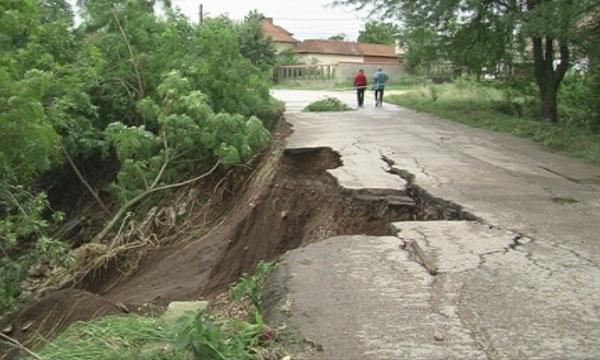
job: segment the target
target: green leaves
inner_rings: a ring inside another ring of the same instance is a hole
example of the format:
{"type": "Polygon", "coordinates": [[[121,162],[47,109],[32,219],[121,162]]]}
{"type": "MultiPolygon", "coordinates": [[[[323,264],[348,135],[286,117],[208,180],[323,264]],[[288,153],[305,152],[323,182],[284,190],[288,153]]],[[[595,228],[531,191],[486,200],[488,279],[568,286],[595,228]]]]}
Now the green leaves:
{"type": "Polygon", "coordinates": [[[397,26],[391,23],[380,22],[374,21],[370,21],[365,24],[365,28],[359,32],[358,42],[367,43],[394,45],[398,36],[399,30],[397,26]]]}
{"type": "Polygon", "coordinates": [[[275,46],[271,38],[267,37],[263,31],[261,23],[264,18],[263,15],[254,10],[247,15],[242,23],[237,26],[237,36],[239,40],[240,53],[254,65],[263,71],[270,71],[275,63],[277,56],[275,46]]]}
{"type": "Polygon", "coordinates": [[[30,268],[34,265],[41,263],[66,267],[71,264],[71,259],[67,254],[68,250],[64,243],[45,235],[51,223],[59,223],[62,219],[62,213],[56,212],[52,220],[47,220],[43,215],[48,209],[48,202],[46,194],[42,192],[35,194],[30,193],[22,186],[14,186],[6,183],[3,178],[0,182],[0,209],[3,215],[0,219],[0,314],[13,310],[16,305],[15,299],[21,292],[21,283],[25,278],[30,268]],[[21,245],[20,240],[29,238],[32,245],[30,250],[15,256],[11,254],[21,245]]]}
{"type": "Polygon", "coordinates": [[[191,90],[190,81],[177,71],[171,71],[163,76],[163,82],[158,86],[156,99],[146,98],[138,102],[137,108],[147,121],[158,128],[157,135],[149,131],[143,126],[128,126],[120,122],[110,124],[105,131],[106,138],[112,145],[122,166],[116,182],[111,185],[112,190],[123,203],[147,189],[154,183],[163,184],[183,178],[198,164],[219,159],[223,164],[234,165],[247,161],[253,155],[267,146],[270,140],[270,134],[264,127],[261,121],[254,117],[246,118],[242,115],[214,114],[207,102],[207,97],[201,92],[191,90]],[[165,167],[164,173],[160,172],[162,167],[165,167]]]}
{"type": "Polygon", "coordinates": [[[230,287],[230,293],[233,299],[237,300],[241,300],[247,297],[255,307],[258,312],[261,313],[261,304],[263,288],[269,275],[277,268],[277,264],[273,262],[260,261],[256,267],[255,274],[251,275],[245,273],[240,277],[239,281],[230,287]]]}
{"type": "Polygon", "coordinates": [[[4,176],[13,176],[20,181],[30,180],[41,172],[48,169],[56,158],[59,147],[59,137],[48,120],[44,111],[42,100],[50,75],[37,70],[30,70],[21,81],[10,81],[8,74],[0,69],[0,78],[4,78],[3,87],[0,91],[0,138],[0,173],[4,176]]]}
{"type": "Polygon", "coordinates": [[[126,160],[140,158],[142,159],[147,158],[155,153],[159,143],[159,139],[154,133],[147,131],[143,125],[138,127],[132,126],[127,126],[119,122],[116,122],[109,125],[105,131],[106,138],[113,146],[120,162],[125,162],[126,160]]]}
{"type": "Polygon", "coordinates": [[[317,112],[338,111],[347,111],[352,109],[339,99],[332,97],[325,97],[324,99],[318,100],[311,103],[304,108],[303,111],[308,112],[317,112]]]}

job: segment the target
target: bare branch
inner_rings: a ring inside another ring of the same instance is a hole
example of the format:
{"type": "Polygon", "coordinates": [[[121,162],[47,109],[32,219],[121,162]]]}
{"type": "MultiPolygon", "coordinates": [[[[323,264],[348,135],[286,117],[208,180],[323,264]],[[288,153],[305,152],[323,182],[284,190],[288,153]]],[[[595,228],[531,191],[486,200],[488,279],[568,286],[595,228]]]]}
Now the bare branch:
{"type": "Polygon", "coordinates": [[[93,238],[92,243],[100,243],[106,236],[120,219],[130,208],[149,195],[156,192],[183,186],[196,182],[212,174],[218,167],[222,163],[219,159],[209,171],[197,177],[181,182],[153,188],[150,188],[128,201],[117,211],[113,217],[97,235],[93,238]]]}
{"type": "Polygon", "coordinates": [[[79,170],[75,163],[71,157],[66,150],[64,146],[60,146],[67,160],[81,182],[86,188],[96,201],[101,207],[106,214],[110,216],[112,214],[108,208],[100,198],[96,192],[86,180],[79,170]]]}
{"type": "Polygon", "coordinates": [[[7,341],[11,344],[22,350],[34,358],[38,360],[44,360],[43,358],[26,347],[17,340],[11,337],[0,332],[0,337],[4,338],[7,341]]]}
{"type": "Polygon", "coordinates": [[[166,134],[163,130],[161,138],[162,137],[163,140],[163,147],[165,154],[165,158],[160,170],[150,187],[150,189],[156,187],[159,182],[162,178],[167,167],[171,159],[172,158],[169,158],[168,150],[168,146],[166,134]]]}
{"type": "Polygon", "coordinates": [[[124,30],[117,15],[116,11],[112,8],[112,13],[116,24],[123,39],[128,49],[131,58],[130,60],[132,63],[136,76],[138,84],[138,93],[140,98],[144,98],[144,88],[142,79],[140,74],[138,62],[132,47],[124,30]]]}

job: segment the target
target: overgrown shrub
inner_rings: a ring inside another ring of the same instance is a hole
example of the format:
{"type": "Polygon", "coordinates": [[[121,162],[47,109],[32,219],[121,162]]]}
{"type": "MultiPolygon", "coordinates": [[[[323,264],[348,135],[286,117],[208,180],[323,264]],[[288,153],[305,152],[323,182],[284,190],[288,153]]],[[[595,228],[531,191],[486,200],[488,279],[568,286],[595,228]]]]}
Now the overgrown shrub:
{"type": "MultiPolygon", "coordinates": [[[[115,153],[120,164],[109,192],[96,189],[97,179],[88,179],[92,186],[90,191],[114,196],[105,203],[119,205],[141,193],[156,182],[156,186],[184,180],[190,173],[219,161],[223,164],[238,164],[266,147],[269,141],[269,134],[265,127],[272,127],[282,107],[269,96],[271,74],[270,43],[266,38],[259,39],[266,51],[255,57],[250,51],[252,39],[228,18],[207,19],[202,26],[195,25],[170,5],[171,1],[160,1],[163,12],[159,17],[150,1],[108,0],[88,0],[78,2],[82,22],[75,28],[69,3],[65,1],[22,0],[3,2],[0,6],[0,180],[0,236],[0,282],[6,284],[1,312],[13,307],[13,298],[21,292],[19,284],[36,262],[60,263],[69,246],[53,238],[53,218],[60,217],[46,199],[46,189],[39,180],[48,171],[58,175],[54,182],[72,183],[77,180],[75,171],[63,171],[70,157],[80,164],[91,158],[104,160],[115,153]],[[34,254],[37,244],[50,244],[61,251],[50,251],[42,257],[22,255],[34,254]],[[38,223],[34,231],[20,225],[38,223]],[[35,211],[20,211],[31,206],[35,211]],[[8,280],[7,274],[18,274],[8,280]]],[[[254,20],[246,26],[257,34],[257,24],[254,20]]]]}
{"type": "Polygon", "coordinates": [[[274,130],[277,123],[281,116],[285,110],[285,106],[284,102],[274,98],[270,98],[268,102],[263,103],[257,110],[255,115],[261,120],[266,128],[270,130],[274,130]]]}
{"type": "Polygon", "coordinates": [[[40,265],[40,273],[36,273],[37,276],[43,276],[45,271],[51,271],[58,267],[68,268],[72,260],[68,253],[68,248],[64,243],[52,238],[48,234],[48,229],[52,224],[62,220],[63,214],[59,212],[54,212],[51,219],[47,220],[43,215],[48,209],[48,202],[44,191],[35,194],[29,193],[24,187],[4,184],[0,183],[0,240],[0,315],[13,310],[18,304],[16,298],[21,296],[23,301],[28,299],[23,293],[22,284],[31,271],[34,265],[40,265]]]}
{"type": "Polygon", "coordinates": [[[326,98],[313,102],[305,107],[302,111],[309,112],[320,112],[341,111],[347,111],[352,109],[339,99],[331,97],[326,97],[326,98]]]}

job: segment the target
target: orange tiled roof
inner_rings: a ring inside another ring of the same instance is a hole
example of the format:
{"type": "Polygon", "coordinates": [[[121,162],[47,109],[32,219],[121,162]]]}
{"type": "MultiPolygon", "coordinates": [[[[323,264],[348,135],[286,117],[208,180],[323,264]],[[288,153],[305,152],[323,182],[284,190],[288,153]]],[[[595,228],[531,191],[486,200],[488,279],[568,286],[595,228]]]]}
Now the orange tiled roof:
{"type": "Polygon", "coordinates": [[[262,20],[261,24],[262,28],[266,35],[276,42],[287,43],[298,43],[298,40],[292,37],[293,34],[281,27],[273,24],[273,20],[270,18],[262,20]]]}
{"type": "Polygon", "coordinates": [[[389,57],[398,58],[394,46],[377,44],[363,43],[350,42],[334,40],[330,40],[310,39],[296,45],[296,52],[301,53],[309,53],[332,54],[345,55],[366,56],[389,57]]]}
{"type": "Polygon", "coordinates": [[[390,57],[397,57],[395,46],[391,45],[374,44],[368,43],[359,43],[359,48],[364,56],[390,57]]]}

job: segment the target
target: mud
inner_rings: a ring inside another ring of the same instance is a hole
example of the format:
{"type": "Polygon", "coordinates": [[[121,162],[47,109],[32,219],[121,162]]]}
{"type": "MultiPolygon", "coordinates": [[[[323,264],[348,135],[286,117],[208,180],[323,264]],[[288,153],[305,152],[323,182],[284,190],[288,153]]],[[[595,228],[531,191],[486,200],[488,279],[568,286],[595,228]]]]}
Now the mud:
{"type": "MultiPolygon", "coordinates": [[[[24,308],[10,324],[3,324],[2,329],[3,333],[13,338],[20,340],[22,344],[28,348],[35,348],[42,339],[50,339],[59,334],[72,323],[78,321],[86,321],[104,315],[124,313],[122,309],[114,303],[103,297],[84,291],[73,289],[68,289],[55,292],[24,308]]],[[[0,352],[0,359],[16,359],[19,353],[13,348],[2,348],[4,353],[0,352]]]]}
{"type": "Polygon", "coordinates": [[[356,234],[384,235],[391,233],[390,222],[408,220],[414,217],[415,203],[409,199],[402,205],[397,201],[398,194],[356,194],[342,190],[333,176],[326,171],[342,165],[338,155],[327,147],[297,152],[283,152],[279,149],[275,150],[261,162],[247,187],[235,194],[236,204],[221,223],[204,236],[189,242],[175,245],[167,256],[164,250],[154,256],[163,258],[143,266],[143,270],[105,293],[111,300],[134,304],[149,302],[164,304],[170,301],[211,296],[224,290],[244,272],[251,271],[260,260],[275,259],[286,251],[337,235],[356,234]]]}

